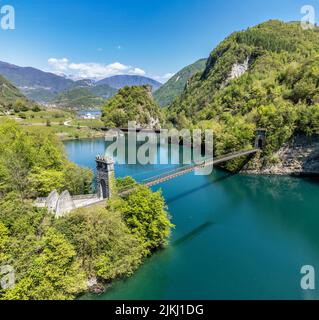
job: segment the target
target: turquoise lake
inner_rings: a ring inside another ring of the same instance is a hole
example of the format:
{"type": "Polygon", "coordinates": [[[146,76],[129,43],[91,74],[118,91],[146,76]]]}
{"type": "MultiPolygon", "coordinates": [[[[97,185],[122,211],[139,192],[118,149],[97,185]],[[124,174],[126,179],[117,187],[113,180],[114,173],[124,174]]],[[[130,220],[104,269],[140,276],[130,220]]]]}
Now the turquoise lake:
{"type": "MultiPolygon", "coordinates": [[[[111,289],[101,296],[88,295],[84,298],[97,300],[122,299],[290,299],[319,299],[319,291],[303,291],[300,286],[301,276],[300,271],[302,266],[311,265],[319,270],[319,180],[270,176],[231,175],[220,170],[215,170],[211,176],[197,176],[190,174],[162,184],[153,190],[162,189],[172,220],[176,227],[173,231],[169,246],[150,257],[131,279],[116,282],[111,289]]],[[[95,155],[105,153],[106,145],[103,139],[64,142],[70,160],[84,167],[95,168],[95,155]]],[[[139,181],[167,170],[170,165],[156,166],[117,166],[115,170],[117,177],[130,175],[139,181]]]]}

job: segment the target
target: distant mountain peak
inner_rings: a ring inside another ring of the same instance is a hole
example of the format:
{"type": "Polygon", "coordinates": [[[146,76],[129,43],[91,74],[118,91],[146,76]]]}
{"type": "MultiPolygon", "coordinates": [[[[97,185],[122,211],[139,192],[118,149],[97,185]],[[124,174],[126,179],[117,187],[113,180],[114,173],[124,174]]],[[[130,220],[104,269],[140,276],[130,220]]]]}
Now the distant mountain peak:
{"type": "Polygon", "coordinates": [[[108,77],[97,82],[98,85],[105,84],[106,84],[116,89],[120,89],[126,86],[142,86],[147,85],[152,86],[153,90],[154,91],[155,91],[160,87],[163,85],[159,82],[153,79],[144,76],[132,75],[116,75],[114,76],[108,77]]]}

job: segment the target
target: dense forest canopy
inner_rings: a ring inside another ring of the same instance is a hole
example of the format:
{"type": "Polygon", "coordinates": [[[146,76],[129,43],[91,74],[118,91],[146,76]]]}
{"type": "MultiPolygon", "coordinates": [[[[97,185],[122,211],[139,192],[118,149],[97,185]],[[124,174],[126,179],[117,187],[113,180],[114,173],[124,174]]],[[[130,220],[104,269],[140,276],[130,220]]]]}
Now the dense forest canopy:
{"type": "Polygon", "coordinates": [[[68,161],[64,153],[63,144],[49,128],[23,128],[11,120],[0,125],[0,195],[5,195],[11,192],[15,192],[19,194],[21,199],[30,199],[48,195],[51,191],[55,189],[59,191],[68,190],[73,194],[81,194],[90,193],[93,175],[90,170],[80,168],[68,161]]]}
{"type": "Polygon", "coordinates": [[[235,32],[227,38],[210,54],[205,71],[192,77],[182,95],[169,106],[167,119],[169,123],[180,128],[190,127],[213,128],[215,132],[215,153],[220,154],[241,149],[252,144],[254,137],[254,132],[257,127],[267,128],[267,146],[265,152],[265,161],[270,160],[272,153],[278,149],[297,132],[311,135],[319,131],[319,122],[318,80],[319,72],[319,32],[317,28],[310,30],[303,30],[299,23],[285,23],[273,20],[240,32],[235,32]],[[237,76],[233,76],[234,69],[244,68],[247,60],[247,70],[237,76]]]}
{"type": "Polygon", "coordinates": [[[152,88],[148,86],[134,86],[132,87],[125,87],[118,92],[114,97],[108,100],[103,108],[103,114],[102,118],[107,128],[127,128],[129,121],[136,121],[137,125],[143,127],[159,127],[161,123],[161,116],[162,118],[160,107],[154,102],[152,94],[152,88]]]}
{"type": "MultiPolygon", "coordinates": [[[[165,208],[165,204],[160,192],[154,193],[146,187],[139,186],[129,195],[122,199],[115,194],[108,204],[98,206],[88,209],[77,210],[63,218],[57,219],[46,210],[32,206],[36,196],[46,196],[54,189],[61,191],[68,189],[73,195],[89,193],[91,189],[93,175],[90,170],[81,168],[67,160],[62,144],[57,138],[53,131],[46,127],[25,128],[18,125],[13,121],[6,121],[0,125],[0,266],[9,265],[14,268],[16,285],[9,289],[0,289],[0,300],[30,300],[73,299],[88,289],[89,283],[97,281],[102,287],[115,279],[131,275],[149,254],[156,249],[165,245],[172,226],[165,208]]],[[[126,179],[118,182],[120,187],[126,184],[126,179]]]]}

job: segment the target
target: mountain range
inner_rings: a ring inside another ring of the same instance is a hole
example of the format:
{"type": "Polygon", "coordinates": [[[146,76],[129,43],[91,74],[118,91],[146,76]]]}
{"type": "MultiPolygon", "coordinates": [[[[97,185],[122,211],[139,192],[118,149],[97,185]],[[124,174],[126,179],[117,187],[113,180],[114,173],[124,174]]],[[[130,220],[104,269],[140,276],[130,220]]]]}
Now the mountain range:
{"type": "Polygon", "coordinates": [[[147,77],[132,75],[119,75],[113,76],[97,81],[90,79],[84,79],[75,81],[64,76],[42,71],[38,69],[30,67],[23,67],[0,61],[0,74],[9,81],[17,88],[29,99],[44,105],[50,105],[58,107],[79,109],[86,108],[95,108],[99,107],[108,99],[112,97],[121,89],[127,86],[151,86],[155,100],[161,107],[166,106],[173,102],[177,97],[181,95],[188,81],[194,74],[204,71],[206,65],[207,59],[202,59],[184,68],[163,85],[159,82],[153,79],[147,77]]]}
{"type": "Polygon", "coordinates": [[[120,75],[111,77],[97,81],[87,79],[76,81],[49,72],[45,72],[31,67],[21,67],[4,62],[0,62],[0,74],[12,83],[15,87],[19,88],[24,95],[31,100],[44,104],[52,104],[63,107],[80,108],[85,107],[96,107],[103,103],[103,100],[111,97],[120,89],[126,86],[132,86],[149,85],[153,87],[153,91],[157,90],[162,84],[152,79],[140,76],[126,75],[120,75]]]}

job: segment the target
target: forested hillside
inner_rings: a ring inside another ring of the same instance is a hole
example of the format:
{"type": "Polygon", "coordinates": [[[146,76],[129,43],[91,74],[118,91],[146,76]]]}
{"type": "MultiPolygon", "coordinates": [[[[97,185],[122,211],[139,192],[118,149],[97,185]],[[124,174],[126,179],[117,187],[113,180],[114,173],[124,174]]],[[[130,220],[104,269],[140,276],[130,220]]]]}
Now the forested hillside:
{"type": "Polygon", "coordinates": [[[195,74],[204,71],[206,65],[207,59],[201,59],[190,65],[184,68],[176,74],[157,90],[155,91],[154,96],[155,101],[161,106],[166,106],[173,102],[176,98],[182,94],[184,90],[188,80],[195,74]]]}
{"type": "Polygon", "coordinates": [[[14,109],[17,111],[21,111],[23,110],[25,111],[32,107],[36,107],[35,104],[27,100],[27,99],[20,91],[20,90],[13,85],[6,79],[0,75],[0,112],[8,111],[14,109]]]}
{"type": "Polygon", "coordinates": [[[215,154],[220,154],[239,149],[252,144],[256,127],[262,127],[267,129],[267,144],[265,152],[265,161],[271,161],[271,155],[296,133],[300,132],[311,135],[319,130],[319,97],[318,92],[319,80],[319,33],[317,28],[310,30],[302,30],[300,23],[285,23],[278,21],[270,21],[241,32],[235,32],[223,41],[210,55],[206,68],[203,73],[195,75],[189,82],[181,97],[177,99],[169,108],[168,121],[178,127],[190,127],[213,128],[215,132],[215,154]]]}
{"type": "Polygon", "coordinates": [[[63,108],[78,109],[89,108],[87,107],[93,108],[100,107],[104,103],[105,99],[94,94],[87,88],[72,88],[74,89],[67,90],[61,93],[53,99],[50,103],[63,108]]]}
{"type": "Polygon", "coordinates": [[[103,113],[102,118],[107,128],[127,128],[129,121],[136,121],[137,125],[144,128],[151,128],[160,127],[162,116],[159,106],[154,102],[152,94],[152,88],[149,86],[135,86],[131,87],[126,87],[122,89],[112,98],[108,100],[103,108],[103,113]]]}
{"type": "MultiPolygon", "coordinates": [[[[93,175],[90,170],[81,168],[67,160],[62,144],[49,128],[27,128],[19,126],[13,121],[5,121],[0,126],[0,266],[11,265],[15,272],[15,286],[8,289],[0,288],[0,300],[60,300],[73,299],[95,284],[95,289],[102,290],[114,280],[132,275],[145,258],[158,248],[166,244],[172,226],[165,210],[165,202],[160,192],[154,193],[146,187],[138,187],[122,200],[116,196],[116,190],[108,205],[78,210],[58,220],[46,210],[34,207],[33,202],[37,196],[46,196],[53,190],[69,190],[72,195],[90,193],[93,175]]],[[[124,179],[118,182],[122,186],[133,181],[124,179]]]]}
{"type": "Polygon", "coordinates": [[[117,90],[107,85],[96,85],[95,82],[88,80],[81,80],[74,83],[71,87],[57,95],[52,99],[49,103],[62,108],[78,109],[97,108],[104,104],[106,100],[110,98],[116,94],[117,90]]]}

